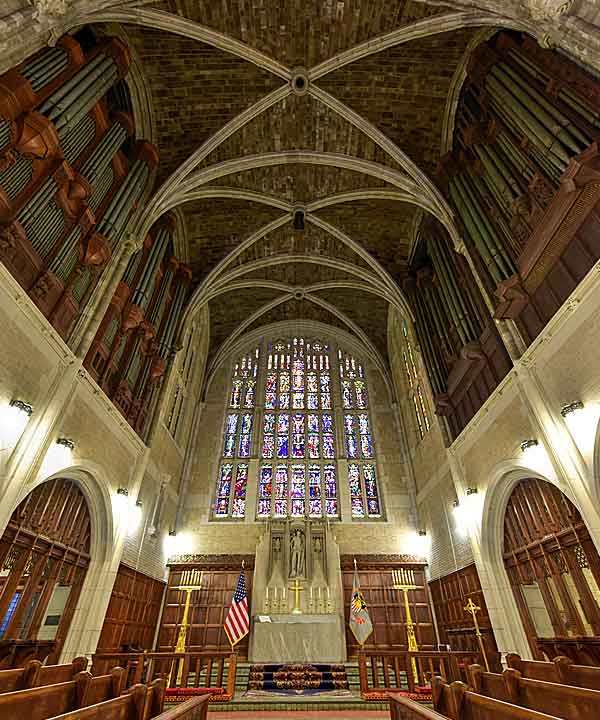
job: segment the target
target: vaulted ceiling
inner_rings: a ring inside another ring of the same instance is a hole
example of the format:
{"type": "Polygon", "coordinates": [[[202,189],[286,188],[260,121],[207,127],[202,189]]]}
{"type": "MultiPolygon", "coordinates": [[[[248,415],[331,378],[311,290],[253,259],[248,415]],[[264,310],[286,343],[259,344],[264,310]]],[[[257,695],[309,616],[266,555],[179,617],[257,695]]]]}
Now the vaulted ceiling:
{"type": "Polygon", "coordinates": [[[225,343],[263,325],[284,320],[319,320],[362,338],[387,363],[387,320],[389,303],[402,304],[401,286],[413,236],[425,206],[449,226],[451,214],[435,185],[435,168],[440,155],[448,100],[469,47],[479,30],[477,19],[428,2],[407,0],[226,0],[213,2],[162,0],[115,16],[127,36],[143,74],[151,104],[160,165],[147,222],[171,207],[180,206],[185,220],[190,262],[198,288],[195,303],[210,303],[212,358],[225,343]],[[305,212],[305,230],[293,229],[293,215],[299,207],[305,212]]]}

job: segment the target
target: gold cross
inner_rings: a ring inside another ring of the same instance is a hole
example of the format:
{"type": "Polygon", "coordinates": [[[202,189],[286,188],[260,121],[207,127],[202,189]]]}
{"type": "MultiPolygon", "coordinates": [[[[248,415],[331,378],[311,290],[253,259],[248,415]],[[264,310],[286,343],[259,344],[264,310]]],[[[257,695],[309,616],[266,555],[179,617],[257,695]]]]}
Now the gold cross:
{"type": "Polygon", "coordinates": [[[294,607],[291,614],[301,614],[302,612],[299,606],[299,592],[304,590],[306,588],[300,587],[298,578],[295,579],[295,584],[289,588],[295,593],[295,600],[294,607]]]}
{"type": "Polygon", "coordinates": [[[486,669],[487,672],[490,672],[488,661],[483,641],[482,635],[480,631],[477,619],[477,614],[482,608],[474,603],[471,597],[469,597],[468,602],[464,609],[472,615],[475,628],[475,632],[481,651],[486,669]]]}

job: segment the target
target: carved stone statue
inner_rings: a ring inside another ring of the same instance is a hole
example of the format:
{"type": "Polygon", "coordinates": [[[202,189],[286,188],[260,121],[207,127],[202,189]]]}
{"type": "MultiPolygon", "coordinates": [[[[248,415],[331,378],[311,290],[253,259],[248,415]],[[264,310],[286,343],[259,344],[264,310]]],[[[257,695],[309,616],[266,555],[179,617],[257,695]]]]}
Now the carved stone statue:
{"type": "Polygon", "coordinates": [[[290,540],[290,577],[293,578],[304,576],[305,570],[305,545],[304,536],[300,529],[296,529],[292,534],[290,540]]]}

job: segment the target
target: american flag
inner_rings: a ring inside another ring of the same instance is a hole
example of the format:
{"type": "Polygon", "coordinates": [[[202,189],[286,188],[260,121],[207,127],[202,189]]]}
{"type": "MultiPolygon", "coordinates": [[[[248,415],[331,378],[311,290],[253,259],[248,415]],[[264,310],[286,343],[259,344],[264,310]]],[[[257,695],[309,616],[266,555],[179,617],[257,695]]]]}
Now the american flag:
{"type": "Polygon", "coordinates": [[[232,647],[248,634],[249,630],[249,624],[248,603],[246,589],[244,570],[242,568],[237,584],[233,599],[224,624],[224,627],[232,647]]]}

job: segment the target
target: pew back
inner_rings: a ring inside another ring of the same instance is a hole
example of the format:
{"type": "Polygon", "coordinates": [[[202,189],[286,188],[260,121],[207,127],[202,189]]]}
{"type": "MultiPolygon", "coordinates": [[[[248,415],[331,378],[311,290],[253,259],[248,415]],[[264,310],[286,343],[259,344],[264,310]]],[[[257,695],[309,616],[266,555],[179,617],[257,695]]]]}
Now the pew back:
{"type": "Polygon", "coordinates": [[[576,720],[600,718],[600,691],[538,680],[523,678],[517,670],[507,669],[502,674],[488,673],[479,665],[472,665],[469,669],[469,682],[474,691],[488,697],[534,710],[558,716],[567,720],[576,720]]]}
{"type": "MultiPolygon", "coordinates": [[[[562,716],[551,715],[508,703],[481,695],[469,690],[467,685],[459,681],[448,685],[436,676],[432,684],[434,707],[437,712],[453,720],[562,720],[562,716]]],[[[585,716],[580,716],[582,720],[585,716]]]]}
{"type": "Polygon", "coordinates": [[[110,675],[94,677],[88,672],[81,672],[71,681],[0,694],[0,719],[5,720],[44,720],[90,704],[118,696],[123,689],[124,675],[124,669],[114,668],[110,675]]]}
{"type": "Polygon", "coordinates": [[[24,667],[5,670],[0,670],[0,693],[10,692],[35,687],[71,681],[78,673],[86,670],[88,662],[86,657],[79,657],[74,659],[72,663],[57,665],[43,666],[39,660],[29,660],[24,667]]]}
{"type": "Polygon", "coordinates": [[[562,656],[556,657],[553,661],[549,662],[522,660],[518,654],[507,654],[507,662],[509,667],[518,671],[526,678],[582,687],[596,690],[600,690],[600,667],[587,666],[574,664],[569,658],[562,656]]]}
{"type": "Polygon", "coordinates": [[[426,707],[401,695],[393,693],[388,693],[391,720],[448,720],[437,712],[426,707]]]}
{"type": "MultiPolygon", "coordinates": [[[[166,713],[162,713],[165,693],[165,684],[163,680],[156,680],[149,686],[138,684],[130,688],[126,693],[115,698],[64,713],[53,717],[47,720],[138,720],[163,719],[166,713]]],[[[198,720],[206,718],[206,709],[203,714],[173,715],[171,719],[178,718],[188,720],[198,720]]],[[[202,702],[195,702],[196,700],[205,701],[208,708],[209,695],[194,699],[194,707],[202,707],[202,702]]],[[[175,710],[180,710],[191,704],[185,702],[175,710]]]]}

